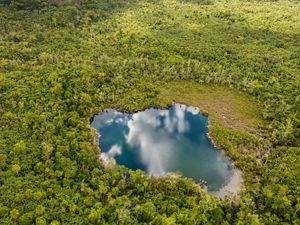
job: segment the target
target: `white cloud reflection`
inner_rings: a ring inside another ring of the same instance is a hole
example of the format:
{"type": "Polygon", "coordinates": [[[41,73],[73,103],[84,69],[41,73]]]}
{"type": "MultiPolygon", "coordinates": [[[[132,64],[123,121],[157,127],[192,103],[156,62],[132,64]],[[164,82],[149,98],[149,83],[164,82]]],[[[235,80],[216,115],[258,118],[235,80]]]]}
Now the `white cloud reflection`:
{"type": "MultiPolygon", "coordinates": [[[[160,110],[150,109],[134,114],[131,120],[128,121],[129,132],[126,138],[127,143],[132,146],[138,147],[142,163],[146,166],[148,173],[155,175],[162,175],[167,172],[168,164],[173,161],[172,158],[175,152],[177,142],[168,134],[175,132],[183,133],[189,131],[189,125],[184,116],[187,109],[186,105],[174,104],[174,113],[171,114],[169,110],[160,110]],[[155,129],[161,126],[165,129],[155,129]]],[[[193,114],[197,111],[193,110],[193,114]]]]}
{"type": "Polygon", "coordinates": [[[145,111],[134,114],[132,118],[128,123],[129,132],[126,138],[129,145],[139,147],[141,159],[142,163],[147,167],[147,172],[154,175],[160,175],[164,174],[167,162],[171,152],[171,144],[159,135],[164,135],[164,133],[160,131],[156,131],[155,128],[161,125],[159,117],[162,113],[156,110],[150,109],[145,111]]]}
{"type": "Polygon", "coordinates": [[[95,127],[102,127],[107,124],[114,122],[115,118],[122,115],[122,113],[112,109],[106,109],[102,115],[101,113],[101,118],[94,119],[92,122],[92,126],[95,127]]]}
{"type": "Polygon", "coordinates": [[[183,133],[189,130],[189,125],[187,121],[186,121],[184,117],[187,106],[178,104],[176,104],[174,105],[175,115],[173,116],[171,116],[169,112],[170,111],[166,111],[165,116],[165,125],[166,129],[170,132],[173,132],[177,130],[179,133],[183,133]]]}
{"type": "Polygon", "coordinates": [[[186,110],[194,115],[196,115],[200,113],[200,112],[198,107],[188,106],[186,110]]]}
{"type": "Polygon", "coordinates": [[[104,161],[108,162],[109,161],[113,161],[115,164],[115,156],[123,154],[122,153],[122,149],[120,145],[113,145],[108,152],[104,153],[101,153],[101,157],[104,161]]]}

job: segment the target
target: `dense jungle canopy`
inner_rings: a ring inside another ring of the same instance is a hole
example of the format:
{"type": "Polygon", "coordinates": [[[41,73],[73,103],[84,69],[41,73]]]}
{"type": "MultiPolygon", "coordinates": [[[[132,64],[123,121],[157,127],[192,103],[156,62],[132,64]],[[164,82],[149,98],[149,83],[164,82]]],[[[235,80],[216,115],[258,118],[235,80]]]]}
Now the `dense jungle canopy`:
{"type": "Polygon", "coordinates": [[[53,225],[64,224],[236,224],[300,224],[300,2],[296,0],[100,0],[0,0],[0,224],[49,224],[53,225]],[[125,111],[136,111],[151,107],[167,107],[173,100],[198,106],[210,116],[210,134],[214,141],[234,162],[243,173],[244,187],[239,197],[222,200],[210,194],[189,179],[176,176],[160,177],[151,177],[140,171],[132,171],[122,166],[104,166],[100,159],[94,132],[88,123],[93,114],[110,106],[125,111]]]}

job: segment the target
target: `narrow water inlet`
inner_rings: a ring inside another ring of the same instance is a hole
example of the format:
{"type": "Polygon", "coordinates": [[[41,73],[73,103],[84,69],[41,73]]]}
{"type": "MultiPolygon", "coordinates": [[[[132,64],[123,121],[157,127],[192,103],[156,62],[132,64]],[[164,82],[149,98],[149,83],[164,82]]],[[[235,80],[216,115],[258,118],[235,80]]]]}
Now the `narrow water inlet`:
{"type": "Polygon", "coordinates": [[[185,177],[191,178],[196,182],[205,181],[207,186],[208,191],[222,197],[228,194],[237,194],[240,189],[240,184],[241,178],[239,170],[237,170],[226,156],[214,146],[208,136],[208,117],[202,114],[197,107],[193,107],[180,104],[174,104],[168,109],[149,109],[132,114],[119,112],[113,109],[108,109],[94,117],[91,124],[99,134],[99,144],[102,152],[101,157],[107,161],[113,161],[134,170],[141,169],[149,174],[159,176],[164,175],[170,172],[179,172],[185,177]]]}

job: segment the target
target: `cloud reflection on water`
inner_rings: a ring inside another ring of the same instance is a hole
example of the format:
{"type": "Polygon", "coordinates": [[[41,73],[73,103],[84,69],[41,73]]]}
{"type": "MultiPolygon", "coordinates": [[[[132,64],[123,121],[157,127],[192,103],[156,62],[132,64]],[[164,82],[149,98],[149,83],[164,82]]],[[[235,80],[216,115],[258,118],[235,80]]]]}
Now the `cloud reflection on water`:
{"type": "Polygon", "coordinates": [[[199,113],[199,109],[195,107],[189,107],[179,104],[174,104],[174,111],[150,109],[134,114],[131,120],[128,121],[129,132],[125,139],[130,146],[139,147],[141,160],[146,167],[148,173],[155,175],[162,175],[168,172],[169,164],[173,162],[172,158],[177,148],[178,142],[168,133],[184,133],[190,130],[189,124],[185,117],[186,110],[190,112],[194,115],[199,113]],[[160,127],[164,129],[156,129],[160,127]]]}
{"type": "Polygon", "coordinates": [[[107,110],[93,121],[93,125],[99,131],[108,134],[99,141],[104,150],[101,155],[106,160],[120,160],[131,168],[141,168],[150,174],[157,175],[162,175],[169,172],[181,171],[185,176],[193,178],[197,181],[204,178],[214,188],[223,184],[228,180],[232,173],[231,165],[227,158],[214,148],[206,134],[207,130],[207,118],[202,116],[196,116],[200,113],[198,108],[179,104],[174,104],[170,109],[166,110],[148,109],[144,111],[132,114],[121,113],[112,109],[107,110]]]}
{"type": "Polygon", "coordinates": [[[140,155],[142,162],[146,167],[148,173],[155,175],[163,175],[166,171],[165,169],[170,160],[169,160],[172,154],[172,144],[171,140],[165,140],[169,139],[165,133],[155,129],[161,125],[161,121],[158,116],[167,116],[166,112],[160,112],[156,110],[150,109],[143,112],[138,113],[133,115],[132,119],[128,123],[129,132],[126,138],[127,143],[131,146],[139,147],[140,151],[140,155]]]}

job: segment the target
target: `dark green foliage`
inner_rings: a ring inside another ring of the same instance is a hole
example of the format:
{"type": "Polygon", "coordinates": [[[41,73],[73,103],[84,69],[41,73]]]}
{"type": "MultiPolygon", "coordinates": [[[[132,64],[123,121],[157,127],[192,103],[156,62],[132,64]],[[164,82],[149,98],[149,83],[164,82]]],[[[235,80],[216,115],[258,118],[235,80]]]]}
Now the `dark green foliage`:
{"type": "Polygon", "coordinates": [[[214,3],[214,1],[212,0],[182,0],[183,3],[192,3],[202,5],[210,5],[214,3]]]}
{"type": "Polygon", "coordinates": [[[0,4],[6,5],[10,5],[12,2],[12,0],[0,0],[0,4]]]}

